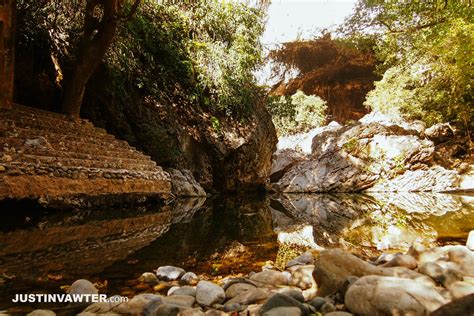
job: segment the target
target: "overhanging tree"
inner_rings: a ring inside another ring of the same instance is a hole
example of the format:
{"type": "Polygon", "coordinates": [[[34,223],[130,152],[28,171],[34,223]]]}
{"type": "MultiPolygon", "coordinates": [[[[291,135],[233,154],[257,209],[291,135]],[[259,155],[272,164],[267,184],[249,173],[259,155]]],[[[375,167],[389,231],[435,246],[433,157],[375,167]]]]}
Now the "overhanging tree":
{"type": "Polygon", "coordinates": [[[79,117],[81,106],[86,85],[91,76],[104,57],[107,50],[112,43],[119,23],[129,19],[134,15],[139,5],[141,0],[87,0],[85,7],[84,21],[82,37],[79,43],[79,49],[71,75],[66,80],[63,94],[62,111],[66,114],[75,117],[79,117]]]}
{"type": "Polygon", "coordinates": [[[378,35],[377,54],[382,63],[379,70],[383,77],[369,95],[366,104],[373,109],[385,112],[391,112],[412,118],[421,119],[430,124],[445,121],[460,121],[472,130],[473,126],[474,109],[472,105],[474,53],[471,46],[474,39],[474,10],[470,0],[448,1],[392,1],[360,0],[353,15],[346,21],[345,28],[346,34],[369,33],[378,35]]]}

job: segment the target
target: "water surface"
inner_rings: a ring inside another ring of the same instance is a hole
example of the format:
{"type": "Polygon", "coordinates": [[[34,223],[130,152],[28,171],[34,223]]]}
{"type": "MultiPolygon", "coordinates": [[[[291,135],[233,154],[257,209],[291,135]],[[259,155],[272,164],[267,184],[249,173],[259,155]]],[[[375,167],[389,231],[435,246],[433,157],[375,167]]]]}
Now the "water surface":
{"type": "Polygon", "coordinates": [[[175,265],[210,278],[258,271],[266,261],[277,262],[282,253],[281,242],[297,244],[302,248],[339,247],[370,257],[384,250],[394,251],[405,248],[416,241],[428,244],[463,243],[469,231],[474,229],[474,197],[443,194],[373,194],[354,194],[282,195],[248,199],[240,197],[219,197],[207,199],[183,199],[162,207],[150,205],[119,210],[54,212],[27,205],[21,212],[9,213],[10,206],[2,205],[2,214],[9,214],[0,226],[0,309],[15,307],[10,301],[15,293],[62,293],[61,287],[81,278],[108,285],[101,290],[109,294],[132,294],[138,291],[132,284],[144,272],[153,270],[162,265],[175,265]]]}

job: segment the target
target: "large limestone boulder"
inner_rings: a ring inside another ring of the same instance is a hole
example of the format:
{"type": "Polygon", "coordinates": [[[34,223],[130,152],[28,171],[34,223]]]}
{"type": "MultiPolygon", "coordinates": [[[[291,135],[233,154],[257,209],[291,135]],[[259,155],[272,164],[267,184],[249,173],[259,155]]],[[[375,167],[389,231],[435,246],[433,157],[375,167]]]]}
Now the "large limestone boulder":
{"type": "Polygon", "coordinates": [[[206,193],[199,183],[195,179],[191,171],[187,170],[170,169],[168,172],[170,175],[172,187],[172,193],[177,196],[184,197],[205,197],[206,193]]]}
{"type": "Polygon", "coordinates": [[[271,169],[270,181],[275,182],[279,180],[288,170],[290,168],[296,164],[306,160],[306,158],[304,154],[298,151],[287,149],[279,150],[273,154],[272,171],[271,169]]]}
{"type": "Polygon", "coordinates": [[[332,121],[326,126],[315,128],[305,133],[300,133],[295,135],[280,137],[277,144],[277,151],[283,151],[287,150],[296,151],[301,153],[307,155],[312,153],[312,141],[315,136],[328,131],[333,131],[342,128],[340,124],[334,121],[332,121]]]}
{"type": "Polygon", "coordinates": [[[380,181],[366,191],[381,192],[424,192],[428,191],[437,192],[451,190],[453,190],[459,187],[460,179],[459,174],[454,170],[448,170],[440,166],[435,166],[425,170],[409,170],[402,174],[391,179],[383,181],[380,181]]]}
{"type": "Polygon", "coordinates": [[[375,316],[380,315],[427,315],[447,302],[434,288],[416,281],[404,278],[379,276],[372,275],[363,277],[350,286],[345,295],[345,305],[352,313],[360,315],[371,315],[375,316]]]}
{"type": "MultiPolygon", "coordinates": [[[[275,191],[288,193],[339,192],[356,192],[369,189],[373,191],[439,191],[452,190],[458,188],[460,184],[460,177],[457,171],[448,170],[440,166],[431,167],[435,158],[435,143],[423,136],[424,127],[413,124],[390,125],[369,120],[361,124],[336,128],[330,128],[322,130],[313,137],[311,155],[299,161],[286,158],[285,168],[279,167],[279,175],[273,187],[275,191]]],[[[282,164],[282,158],[274,161],[276,166],[282,164]]],[[[292,156],[286,152],[286,157],[292,156]]]]}

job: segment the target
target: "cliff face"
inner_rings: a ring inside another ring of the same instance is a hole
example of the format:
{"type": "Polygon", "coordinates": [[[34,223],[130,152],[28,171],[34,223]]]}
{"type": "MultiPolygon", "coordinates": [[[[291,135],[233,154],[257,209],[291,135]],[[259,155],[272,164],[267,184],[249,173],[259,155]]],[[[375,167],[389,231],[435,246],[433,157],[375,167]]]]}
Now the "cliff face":
{"type": "MultiPolygon", "coordinates": [[[[272,154],[276,148],[277,139],[271,117],[263,105],[253,104],[246,118],[238,120],[224,114],[214,113],[197,105],[184,102],[168,102],[158,103],[145,97],[135,87],[130,87],[130,94],[135,95],[129,103],[120,102],[108,92],[107,86],[113,78],[103,65],[96,72],[91,79],[86,90],[82,110],[81,117],[89,120],[97,127],[105,128],[107,132],[128,143],[149,156],[159,165],[165,168],[187,169],[191,171],[196,179],[207,191],[234,191],[264,184],[270,173],[272,154]]],[[[53,111],[57,111],[61,92],[55,83],[54,64],[46,57],[34,57],[32,52],[20,51],[16,57],[17,66],[16,71],[15,96],[16,102],[53,111]]]]}
{"type": "Polygon", "coordinates": [[[327,102],[329,121],[335,121],[343,123],[349,120],[358,120],[368,112],[363,104],[366,94],[374,88],[373,84],[378,78],[375,72],[376,61],[371,51],[358,48],[326,36],[315,40],[284,43],[281,49],[271,52],[270,58],[287,69],[298,69],[298,75],[287,82],[283,81],[273,86],[273,94],[289,96],[300,90],[307,95],[315,94],[327,102]]]}
{"type": "Polygon", "coordinates": [[[101,87],[108,79],[105,71],[96,75],[89,84],[82,110],[83,116],[114,135],[127,141],[148,155],[161,166],[165,168],[190,169],[197,181],[208,191],[233,191],[264,184],[269,175],[271,167],[271,157],[276,148],[277,139],[275,130],[269,114],[263,104],[254,104],[249,117],[241,120],[211,112],[196,105],[184,103],[164,103],[148,102],[138,95],[134,102],[122,106],[109,98],[101,87]]]}

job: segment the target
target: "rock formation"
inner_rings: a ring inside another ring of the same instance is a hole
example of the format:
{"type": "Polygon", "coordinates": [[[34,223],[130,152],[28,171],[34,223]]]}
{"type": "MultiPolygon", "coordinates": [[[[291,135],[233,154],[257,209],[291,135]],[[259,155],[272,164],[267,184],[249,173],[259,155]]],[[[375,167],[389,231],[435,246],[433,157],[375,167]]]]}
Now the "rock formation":
{"type": "MultiPolygon", "coordinates": [[[[440,147],[448,141],[453,142],[447,131],[436,131],[436,125],[425,132],[423,124],[419,123],[395,122],[373,114],[369,114],[354,125],[344,126],[328,126],[309,133],[312,137],[312,145],[310,153],[299,148],[280,150],[274,154],[274,165],[271,179],[274,183],[273,187],[276,191],[297,193],[334,192],[382,191],[415,192],[433,191],[437,192],[468,188],[472,180],[461,176],[459,171],[452,168],[464,168],[463,173],[473,168],[469,164],[470,159],[467,155],[469,144],[461,139],[455,143],[462,148],[454,151],[443,150],[447,157],[439,157],[440,147]],[[461,163],[463,158],[467,163],[461,163]]],[[[295,147],[300,145],[296,142],[295,147]]]]}

